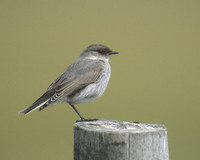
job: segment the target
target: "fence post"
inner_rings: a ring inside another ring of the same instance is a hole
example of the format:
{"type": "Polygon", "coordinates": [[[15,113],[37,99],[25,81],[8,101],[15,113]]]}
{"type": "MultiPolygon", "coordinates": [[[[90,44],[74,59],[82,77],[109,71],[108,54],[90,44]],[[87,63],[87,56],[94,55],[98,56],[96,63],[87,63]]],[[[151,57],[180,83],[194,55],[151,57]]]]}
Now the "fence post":
{"type": "Polygon", "coordinates": [[[79,122],[75,123],[74,128],[74,160],[169,160],[168,150],[167,131],[164,125],[154,124],[148,124],[129,122],[122,122],[120,123],[116,121],[108,120],[98,120],[96,121],[88,121],[79,122]]]}

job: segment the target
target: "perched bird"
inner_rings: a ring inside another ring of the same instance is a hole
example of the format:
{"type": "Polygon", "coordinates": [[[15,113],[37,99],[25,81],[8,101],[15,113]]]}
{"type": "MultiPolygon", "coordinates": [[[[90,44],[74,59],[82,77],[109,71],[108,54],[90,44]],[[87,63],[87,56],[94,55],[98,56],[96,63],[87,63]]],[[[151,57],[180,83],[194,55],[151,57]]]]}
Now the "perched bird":
{"type": "Polygon", "coordinates": [[[74,105],[92,101],[101,96],[105,91],[110,78],[111,72],[109,61],[109,56],[115,54],[119,53],[111,50],[106,46],[101,44],[93,44],[88,46],[74,62],[48,87],[46,92],[29,107],[19,112],[19,114],[23,114],[25,115],[38,108],[39,108],[39,112],[47,107],[55,105],[59,103],[66,102],[72,107],[82,120],[86,120],[77,110],[74,105]]]}

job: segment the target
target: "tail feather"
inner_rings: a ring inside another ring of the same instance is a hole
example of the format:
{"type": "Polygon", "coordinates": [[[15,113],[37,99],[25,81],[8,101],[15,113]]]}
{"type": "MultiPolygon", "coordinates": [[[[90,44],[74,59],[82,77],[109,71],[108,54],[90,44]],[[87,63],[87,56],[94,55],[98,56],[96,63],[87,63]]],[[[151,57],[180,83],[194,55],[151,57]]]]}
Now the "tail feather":
{"type": "Polygon", "coordinates": [[[47,92],[44,94],[37,100],[29,107],[19,112],[19,114],[23,114],[26,115],[31,112],[35,110],[36,110],[36,109],[41,107],[42,109],[39,109],[42,110],[44,108],[48,106],[47,103],[49,100],[49,98],[53,95],[47,92]]]}
{"type": "Polygon", "coordinates": [[[39,110],[40,111],[41,111],[47,107],[48,107],[47,103],[46,103],[40,107],[39,110]]]}
{"type": "Polygon", "coordinates": [[[44,104],[45,106],[45,104],[48,100],[44,102],[39,105],[33,105],[19,112],[19,114],[23,114],[26,115],[40,107],[42,107],[44,104]]]}

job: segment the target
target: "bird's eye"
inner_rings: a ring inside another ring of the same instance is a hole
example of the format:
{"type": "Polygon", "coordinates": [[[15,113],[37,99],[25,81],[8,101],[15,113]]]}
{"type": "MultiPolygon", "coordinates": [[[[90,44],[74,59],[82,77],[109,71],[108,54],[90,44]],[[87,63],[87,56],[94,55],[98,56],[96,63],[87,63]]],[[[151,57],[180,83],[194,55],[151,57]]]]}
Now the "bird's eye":
{"type": "Polygon", "coordinates": [[[106,53],[112,52],[108,49],[100,49],[99,52],[103,54],[108,54],[106,53]]]}

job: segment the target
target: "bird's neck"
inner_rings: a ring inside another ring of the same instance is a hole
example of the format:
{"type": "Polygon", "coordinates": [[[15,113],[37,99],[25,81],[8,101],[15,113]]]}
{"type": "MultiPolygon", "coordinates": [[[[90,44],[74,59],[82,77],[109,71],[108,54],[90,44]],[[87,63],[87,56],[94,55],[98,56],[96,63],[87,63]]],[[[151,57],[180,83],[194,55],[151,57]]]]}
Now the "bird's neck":
{"type": "Polygon", "coordinates": [[[102,57],[93,56],[89,56],[84,58],[87,58],[85,59],[98,60],[102,60],[108,62],[109,62],[109,57],[101,56],[102,57]]]}

